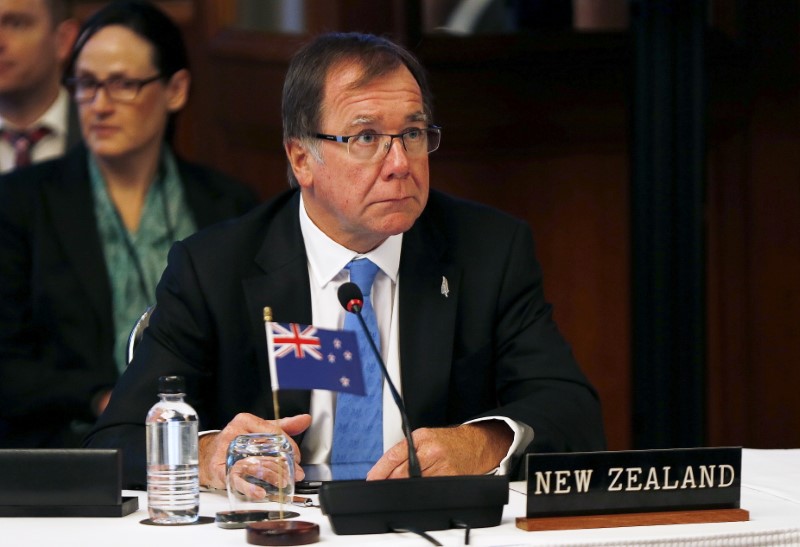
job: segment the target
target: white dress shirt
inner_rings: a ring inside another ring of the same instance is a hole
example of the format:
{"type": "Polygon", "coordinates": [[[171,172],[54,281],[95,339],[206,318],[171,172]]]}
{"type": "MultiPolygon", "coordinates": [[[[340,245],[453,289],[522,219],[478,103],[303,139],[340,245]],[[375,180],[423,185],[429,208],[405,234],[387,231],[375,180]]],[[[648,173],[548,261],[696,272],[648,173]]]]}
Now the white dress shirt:
{"type": "MultiPolygon", "coordinates": [[[[31,150],[32,163],[35,163],[62,156],[66,150],[70,98],[67,90],[62,87],[59,92],[57,98],[47,111],[37,120],[27,128],[21,128],[13,126],[0,117],[0,128],[6,128],[15,130],[28,129],[34,129],[42,126],[50,129],[50,133],[42,138],[31,150]]],[[[0,173],[4,173],[14,169],[16,153],[12,145],[4,139],[0,139],[0,173]]]]}
{"type": "MultiPolygon", "coordinates": [[[[301,196],[299,211],[301,229],[307,253],[312,307],[312,321],[315,326],[327,329],[342,329],[346,313],[339,302],[337,294],[339,286],[349,280],[349,273],[344,267],[355,257],[367,258],[380,267],[373,284],[371,298],[381,337],[381,352],[390,377],[402,397],[399,354],[399,307],[398,290],[400,283],[398,276],[403,234],[390,237],[377,248],[363,256],[336,243],[320,230],[308,216],[301,196]]],[[[305,435],[301,447],[303,463],[328,463],[331,453],[336,396],[334,391],[312,390],[310,411],[312,423],[305,435]]],[[[401,417],[388,388],[383,386],[383,431],[384,451],[403,440],[401,417]]],[[[507,423],[514,432],[514,443],[496,471],[507,473],[512,455],[522,452],[533,438],[532,428],[504,417],[487,417],[475,421],[498,419],[507,423]]]]}
{"type": "MultiPolygon", "coordinates": [[[[367,257],[380,268],[373,283],[371,299],[381,337],[380,344],[382,356],[390,376],[401,395],[401,390],[397,323],[399,304],[396,296],[402,235],[391,236],[377,248],[363,256],[336,243],[321,231],[308,216],[301,196],[299,211],[301,229],[307,252],[312,308],[312,321],[315,326],[328,329],[342,329],[346,313],[339,302],[337,294],[339,286],[349,281],[349,273],[344,267],[355,257],[367,257]]],[[[304,437],[301,449],[304,463],[325,463],[329,461],[332,445],[336,392],[321,390],[313,390],[311,398],[312,423],[304,437]]],[[[384,408],[384,448],[390,447],[403,439],[400,414],[392,399],[388,388],[383,389],[384,408]]]]}

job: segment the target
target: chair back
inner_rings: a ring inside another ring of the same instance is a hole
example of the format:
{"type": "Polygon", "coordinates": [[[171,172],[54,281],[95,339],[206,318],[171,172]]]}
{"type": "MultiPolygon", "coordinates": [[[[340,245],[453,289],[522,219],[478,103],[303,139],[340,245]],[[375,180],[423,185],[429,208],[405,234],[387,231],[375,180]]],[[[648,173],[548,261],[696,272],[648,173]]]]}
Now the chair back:
{"type": "Polygon", "coordinates": [[[152,305],[147,307],[136,322],[128,338],[127,351],[127,362],[129,365],[133,358],[135,350],[143,335],[143,333],[149,324],[149,320],[152,313],[155,309],[156,305],[152,305]]]}

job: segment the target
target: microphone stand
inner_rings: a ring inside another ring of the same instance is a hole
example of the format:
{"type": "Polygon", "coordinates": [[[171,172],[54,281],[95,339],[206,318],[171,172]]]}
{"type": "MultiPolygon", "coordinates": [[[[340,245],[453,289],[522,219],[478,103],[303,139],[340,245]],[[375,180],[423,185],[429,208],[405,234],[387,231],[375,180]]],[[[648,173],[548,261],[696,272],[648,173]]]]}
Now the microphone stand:
{"type": "Polygon", "coordinates": [[[393,399],[400,412],[404,436],[407,441],[408,451],[408,458],[409,476],[413,478],[420,478],[422,475],[408,419],[404,403],[397,390],[390,378],[384,362],[371,335],[369,335],[369,331],[361,312],[361,306],[357,304],[352,306],[352,312],[356,315],[363,330],[367,333],[366,337],[372,350],[375,355],[380,366],[382,375],[386,380],[390,390],[393,399]]]}

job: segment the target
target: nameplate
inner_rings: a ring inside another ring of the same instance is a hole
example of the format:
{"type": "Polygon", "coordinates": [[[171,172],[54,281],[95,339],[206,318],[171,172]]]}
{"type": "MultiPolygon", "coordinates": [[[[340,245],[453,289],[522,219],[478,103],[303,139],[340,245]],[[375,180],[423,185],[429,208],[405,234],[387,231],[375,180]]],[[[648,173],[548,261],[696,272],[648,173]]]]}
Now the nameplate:
{"type": "Polygon", "coordinates": [[[741,447],[705,448],[542,454],[528,454],[526,463],[527,477],[527,517],[563,516],[689,510],[739,508],[741,480],[741,447]]]}

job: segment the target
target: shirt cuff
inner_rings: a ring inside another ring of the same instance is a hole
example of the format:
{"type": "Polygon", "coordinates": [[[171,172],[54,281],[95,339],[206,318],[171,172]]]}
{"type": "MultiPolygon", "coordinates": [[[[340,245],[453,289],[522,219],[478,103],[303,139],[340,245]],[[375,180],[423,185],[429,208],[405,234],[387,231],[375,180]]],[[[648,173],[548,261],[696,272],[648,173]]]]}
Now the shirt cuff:
{"type": "MultiPolygon", "coordinates": [[[[225,492],[225,489],[219,489],[205,485],[200,485],[200,490],[206,492],[225,492]]],[[[220,432],[222,430],[209,430],[205,431],[198,432],[198,438],[206,435],[220,432]]]]}
{"type": "Polygon", "coordinates": [[[534,431],[530,426],[503,416],[486,416],[465,422],[465,424],[475,423],[492,420],[500,420],[507,424],[512,430],[514,434],[514,438],[505,457],[504,457],[496,468],[485,474],[490,475],[507,475],[511,466],[513,458],[524,453],[525,449],[533,439],[534,435],[534,431]]]}

